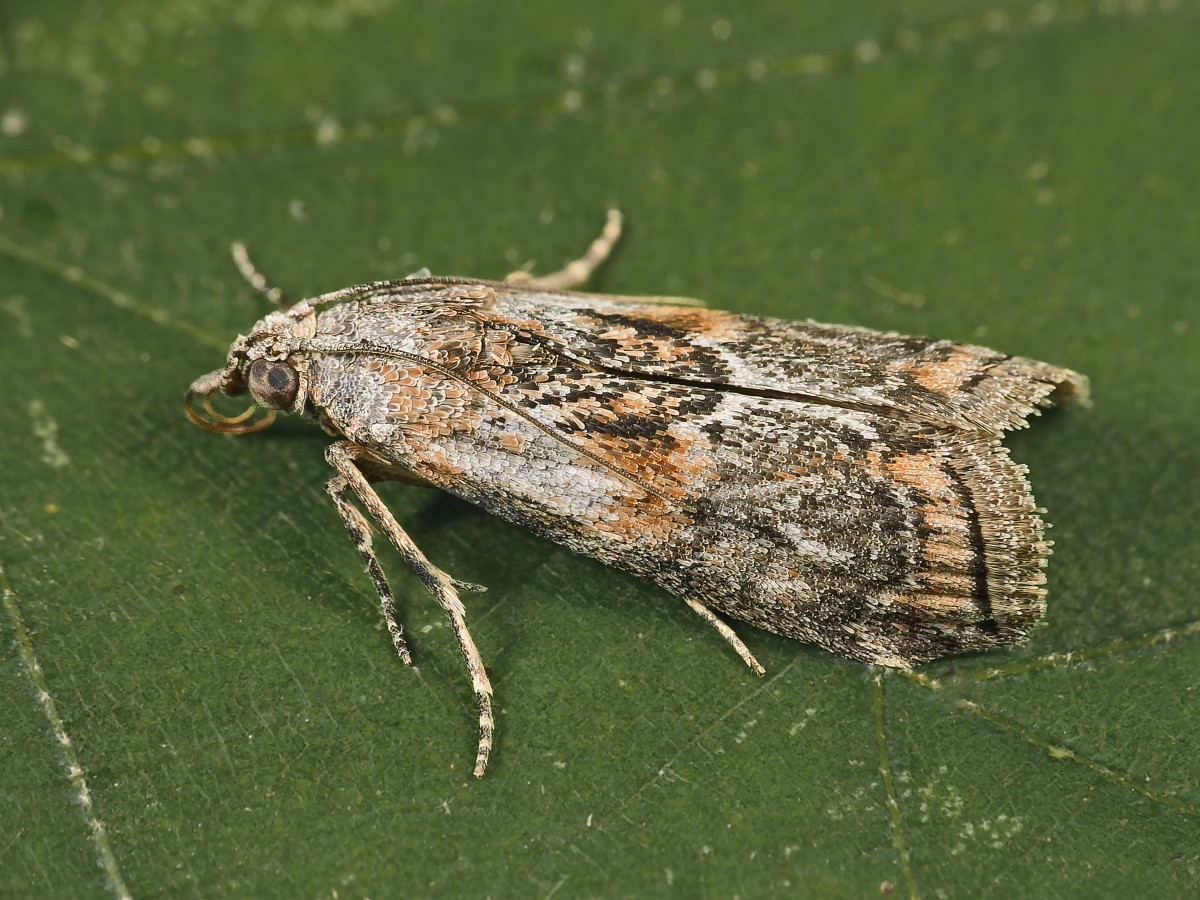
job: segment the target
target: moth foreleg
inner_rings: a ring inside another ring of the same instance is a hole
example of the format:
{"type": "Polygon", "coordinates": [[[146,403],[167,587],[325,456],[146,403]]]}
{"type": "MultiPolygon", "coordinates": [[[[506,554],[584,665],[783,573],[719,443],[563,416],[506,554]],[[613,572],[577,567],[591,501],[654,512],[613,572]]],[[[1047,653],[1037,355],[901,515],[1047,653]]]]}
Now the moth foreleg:
{"type": "Polygon", "coordinates": [[[582,256],[572,261],[560,270],[543,276],[535,276],[524,270],[513,272],[504,279],[507,283],[545,290],[569,290],[585,282],[590,276],[607,258],[621,235],[623,218],[618,208],[609,208],[605,225],[599,237],[594,240],[582,256]]]}
{"type": "Polygon", "coordinates": [[[398,620],[392,592],[373,549],[370,525],[360,511],[342,495],[349,485],[343,476],[338,475],[328,481],[325,489],[332,499],[349,535],[362,556],[369,574],[378,592],[385,620],[395,649],[405,666],[412,666],[412,658],[405,640],[402,626],[398,620]]]}
{"type": "Polygon", "coordinates": [[[749,649],[728,624],[722,620],[706,606],[698,601],[688,598],[684,598],[685,602],[720,633],[752,671],[760,677],[765,675],[765,669],[757,660],[749,649]]]}
{"type": "Polygon", "coordinates": [[[448,616],[470,675],[479,714],[479,740],[474,772],[475,777],[483,777],[493,743],[494,721],[491,700],[492,689],[482,659],[465,623],[465,610],[455,587],[471,588],[475,586],[457,581],[429,561],[403,529],[354,462],[363,454],[359,447],[350,441],[342,441],[328,446],[325,457],[339,474],[331,483],[341,481],[355,495],[401,556],[430,591],[448,616]]]}

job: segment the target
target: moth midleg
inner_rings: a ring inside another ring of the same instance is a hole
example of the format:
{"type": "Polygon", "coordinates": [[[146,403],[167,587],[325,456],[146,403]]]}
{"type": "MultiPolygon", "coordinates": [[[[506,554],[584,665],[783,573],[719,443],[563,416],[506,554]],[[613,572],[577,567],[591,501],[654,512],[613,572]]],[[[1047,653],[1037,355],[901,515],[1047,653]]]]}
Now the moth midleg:
{"type": "Polygon", "coordinates": [[[470,675],[479,714],[479,742],[473,775],[481,778],[486,768],[493,741],[494,719],[491,701],[492,689],[482,659],[465,623],[465,610],[455,586],[472,587],[457,581],[429,561],[403,529],[354,462],[363,455],[363,451],[351,441],[340,441],[329,446],[326,451],[326,459],[339,473],[330,483],[344,482],[345,488],[352,491],[384,533],[400,555],[429,590],[448,616],[470,675]]]}
{"type": "Polygon", "coordinates": [[[328,481],[325,488],[333,501],[351,538],[361,555],[379,595],[384,616],[395,650],[405,666],[412,666],[412,658],[405,640],[402,626],[398,621],[392,592],[373,549],[370,525],[360,511],[342,495],[349,485],[345,478],[339,474],[328,481]]]}
{"type": "Polygon", "coordinates": [[[240,243],[233,243],[231,247],[231,253],[235,265],[246,282],[256,290],[264,295],[275,305],[282,309],[286,309],[292,306],[293,302],[286,296],[282,290],[271,283],[254,264],[249,257],[246,247],[240,243]]]}
{"type": "Polygon", "coordinates": [[[754,673],[760,677],[765,675],[765,669],[757,660],[749,649],[728,624],[722,620],[706,606],[698,601],[684,597],[685,603],[716,629],[754,673]]]}
{"type": "Polygon", "coordinates": [[[621,234],[623,218],[619,210],[614,207],[608,210],[606,222],[600,236],[593,241],[582,256],[572,261],[558,271],[542,276],[534,276],[529,272],[521,270],[511,273],[504,279],[507,283],[545,290],[568,290],[585,282],[590,276],[608,257],[621,234]]]}

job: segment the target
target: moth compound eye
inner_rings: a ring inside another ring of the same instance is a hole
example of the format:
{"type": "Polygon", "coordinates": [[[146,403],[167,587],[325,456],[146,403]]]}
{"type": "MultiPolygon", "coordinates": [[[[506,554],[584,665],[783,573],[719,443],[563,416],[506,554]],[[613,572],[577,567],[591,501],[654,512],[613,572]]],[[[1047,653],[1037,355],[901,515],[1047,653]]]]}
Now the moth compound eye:
{"type": "Polygon", "coordinates": [[[260,359],[251,362],[248,374],[248,385],[250,393],[258,403],[264,406],[280,409],[289,409],[295,401],[299,384],[299,377],[295,369],[287,363],[260,359]]]}

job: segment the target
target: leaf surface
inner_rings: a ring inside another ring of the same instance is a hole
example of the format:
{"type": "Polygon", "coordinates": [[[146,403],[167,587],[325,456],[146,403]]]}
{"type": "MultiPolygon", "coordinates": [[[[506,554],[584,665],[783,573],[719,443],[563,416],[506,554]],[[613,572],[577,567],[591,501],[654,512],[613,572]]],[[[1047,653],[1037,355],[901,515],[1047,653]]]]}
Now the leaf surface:
{"type": "Polygon", "coordinates": [[[1200,346],[1200,80],[1191,78],[1200,8],[1191,0],[1022,3],[650,4],[621,0],[579,9],[560,3],[205,0],[49,5],[13,0],[0,13],[0,467],[0,892],[38,896],[876,896],[1192,896],[1200,879],[1196,832],[1200,811],[1200,608],[1200,346]],[[881,674],[796,643],[740,629],[769,672],[759,681],[680,603],[644,584],[540,541],[444,496],[393,485],[387,501],[435,563],[491,590],[467,598],[469,620],[497,688],[498,747],[486,779],[471,779],[475,727],[468,682],[444,618],[397,558],[385,556],[419,668],[405,671],[393,654],[369,582],[324,493],[323,435],[296,421],[241,440],[201,433],[182,418],[182,394],[263,311],[228,261],[228,243],[242,239],[275,282],[295,296],[416,270],[498,277],[532,260],[544,272],[583,250],[613,202],[627,214],[627,237],[592,285],[600,291],[700,296],[716,307],[949,337],[1065,365],[1091,375],[1095,408],[1051,413],[1009,441],[1054,524],[1049,616],[1027,646],[925,666],[922,681],[881,674]]]}

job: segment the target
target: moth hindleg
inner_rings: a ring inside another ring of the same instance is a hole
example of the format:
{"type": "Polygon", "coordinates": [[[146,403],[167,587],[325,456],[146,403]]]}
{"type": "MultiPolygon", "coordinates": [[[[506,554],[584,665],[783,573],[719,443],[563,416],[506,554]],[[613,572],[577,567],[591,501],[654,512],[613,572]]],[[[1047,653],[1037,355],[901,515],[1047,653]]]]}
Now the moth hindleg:
{"type": "Polygon", "coordinates": [[[698,601],[688,598],[684,598],[686,604],[716,629],[754,673],[760,677],[765,675],[765,669],[757,660],[749,649],[728,624],[722,620],[706,606],[698,601]]]}
{"type": "Polygon", "coordinates": [[[474,586],[456,580],[429,561],[403,529],[354,462],[363,454],[359,447],[350,441],[340,441],[329,446],[326,451],[326,459],[339,473],[330,483],[331,487],[351,490],[380,527],[400,555],[429,590],[448,616],[470,675],[479,714],[479,741],[473,775],[481,778],[486,768],[493,741],[494,719],[491,701],[492,689],[482,659],[465,623],[465,610],[457,592],[456,585],[468,589],[474,586]]]}
{"type": "Polygon", "coordinates": [[[534,276],[529,272],[521,270],[510,274],[503,280],[511,284],[546,290],[568,290],[582,284],[607,258],[621,235],[623,218],[619,210],[614,207],[608,210],[606,222],[601,234],[589,246],[583,255],[569,263],[560,270],[543,276],[534,276]]]}

